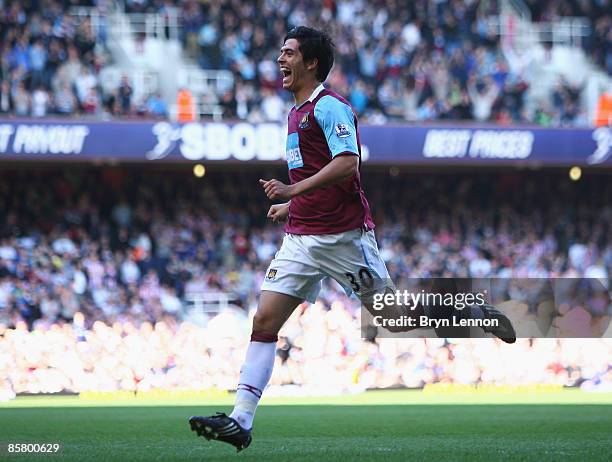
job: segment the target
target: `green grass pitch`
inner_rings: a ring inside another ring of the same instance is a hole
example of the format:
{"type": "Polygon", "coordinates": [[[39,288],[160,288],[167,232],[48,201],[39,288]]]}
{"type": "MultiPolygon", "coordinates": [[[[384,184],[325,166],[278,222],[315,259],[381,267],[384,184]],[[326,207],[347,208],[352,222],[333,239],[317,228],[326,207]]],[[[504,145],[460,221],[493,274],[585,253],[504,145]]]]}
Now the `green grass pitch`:
{"type": "Polygon", "coordinates": [[[267,398],[258,411],[252,446],[239,454],[228,445],[199,438],[189,430],[187,419],[191,414],[211,414],[218,410],[230,411],[231,396],[204,403],[191,400],[158,400],[87,401],[76,398],[22,398],[0,405],[0,441],[3,445],[0,460],[141,461],[402,461],[414,460],[443,461],[515,460],[519,461],[608,460],[612,451],[612,393],[582,393],[578,391],[527,394],[493,393],[436,394],[410,391],[396,392],[376,392],[330,398],[267,398]],[[8,455],[5,447],[8,442],[59,442],[63,447],[58,455],[8,455]]]}

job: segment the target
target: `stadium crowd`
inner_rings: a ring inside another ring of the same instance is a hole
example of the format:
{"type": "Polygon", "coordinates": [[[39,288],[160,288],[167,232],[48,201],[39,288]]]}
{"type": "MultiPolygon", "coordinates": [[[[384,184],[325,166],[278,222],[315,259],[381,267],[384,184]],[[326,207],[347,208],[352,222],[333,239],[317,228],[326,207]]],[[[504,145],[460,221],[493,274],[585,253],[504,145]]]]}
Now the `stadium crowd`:
{"type": "MultiPolygon", "coordinates": [[[[134,320],[154,322],[165,313],[177,314],[182,303],[193,293],[216,290],[235,293],[238,304],[247,310],[256,300],[258,284],[283,235],[282,226],[266,223],[267,200],[253,193],[258,178],[274,175],[269,172],[218,172],[198,181],[189,171],[143,173],[129,168],[79,171],[14,171],[3,173],[0,192],[0,321],[13,325],[24,319],[30,325],[71,319],[77,309],[96,319],[113,322],[126,313],[134,320]]],[[[612,270],[612,188],[604,175],[576,183],[554,175],[504,174],[494,180],[487,175],[432,176],[372,171],[365,175],[365,188],[373,208],[381,252],[398,286],[410,278],[437,277],[595,277],[607,280],[612,270]],[[411,194],[404,193],[409,182],[411,194]]]]}
{"type": "MultiPolygon", "coordinates": [[[[330,32],[337,44],[337,63],[328,80],[328,85],[347,97],[364,122],[379,123],[389,120],[425,121],[442,119],[492,121],[501,123],[524,122],[546,125],[590,125],[580,105],[581,90],[561,80],[551,93],[550,102],[532,107],[524,103],[529,84],[522,77],[511,72],[501,50],[498,38],[486,18],[498,11],[498,3],[462,0],[440,1],[417,0],[406,4],[392,0],[365,2],[361,0],[328,0],[321,3],[272,0],[253,2],[212,0],[208,2],[139,0],[122,2],[127,12],[153,12],[163,14],[171,9],[178,11],[181,20],[183,45],[186,53],[206,69],[230,69],[236,77],[235,86],[226,93],[206,95],[206,103],[217,102],[223,107],[224,117],[257,120],[283,120],[289,95],[280,90],[280,76],[276,62],[280,40],[289,28],[302,24],[316,25],[330,32]]],[[[132,101],[133,89],[127,77],[109,95],[102,92],[98,74],[111,57],[105,47],[106,33],[94,34],[88,19],[77,19],[66,12],[71,5],[94,3],[102,13],[109,11],[115,3],[107,1],[48,0],[39,2],[5,2],[0,7],[0,47],[2,54],[0,69],[0,113],[40,117],[48,114],[165,117],[167,109],[157,93],[142,101],[132,101]]],[[[536,18],[551,20],[570,13],[587,17],[592,23],[592,35],[584,42],[589,52],[598,63],[610,72],[612,64],[609,2],[564,1],[528,2],[536,18]]]]}
{"type": "MultiPolygon", "coordinates": [[[[283,236],[282,226],[266,223],[267,200],[253,192],[259,177],[279,176],[280,171],[210,173],[200,181],[187,170],[165,171],[107,168],[78,171],[4,171],[0,187],[0,370],[17,391],[47,391],[172,386],[213,386],[233,388],[250,326],[248,316],[256,307],[259,283],[283,236]],[[189,301],[193,295],[218,292],[232,293],[233,306],[217,315],[200,313],[189,301]]],[[[373,207],[381,252],[398,287],[413,277],[559,277],[595,277],[607,281],[612,270],[612,189],[605,175],[576,183],[554,173],[424,175],[372,170],[365,177],[365,188],[373,207]]],[[[521,341],[509,360],[523,365],[510,371],[496,366],[506,347],[497,343],[485,352],[476,349],[472,340],[449,344],[436,340],[361,339],[358,305],[348,300],[336,283],[326,283],[317,304],[299,309],[283,332],[276,382],[317,386],[310,382],[324,376],[341,388],[403,385],[416,386],[436,380],[464,383],[546,382],[568,384],[610,384],[609,340],[589,340],[586,347],[567,340],[521,341]],[[533,357],[542,358],[536,374],[533,357]],[[469,358],[465,361],[451,361],[460,354],[469,358]]]]}
{"type": "MultiPolygon", "coordinates": [[[[404,4],[390,0],[381,2],[339,1],[323,2],[322,10],[318,5],[299,2],[262,2],[262,20],[253,24],[240,18],[251,17],[255,6],[238,2],[211,2],[203,6],[193,2],[184,4],[185,48],[206,68],[228,68],[240,77],[235,89],[222,97],[228,117],[242,117],[241,113],[256,118],[272,118],[283,111],[265,110],[269,107],[279,108],[286,95],[272,90],[279,86],[275,65],[279,38],[288,28],[301,24],[315,24],[331,32],[337,44],[337,63],[327,82],[330,87],[347,97],[363,122],[380,123],[391,120],[425,121],[441,119],[491,121],[501,123],[524,122],[546,125],[588,125],[585,114],[580,109],[580,89],[561,79],[551,93],[550,101],[533,106],[525,103],[529,82],[521,75],[512,73],[503,55],[498,37],[487,19],[498,12],[497,2],[431,1],[421,0],[404,4]]],[[[605,27],[599,27],[591,43],[596,47],[604,45],[607,39],[605,27]]],[[[606,9],[596,9],[604,17],[611,18],[606,9]]]]}
{"type": "Polygon", "coordinates": [[[127,117],[139,115],[154,118],[167,116],[167,108],[157,93],[149,95],[145,101],[137,101],[133,99],[134,90],[127,76],[123,76],[118,85],[109,92],[102,90],[101,70],[111,62],[111,55],[106,45],[107,33],[104,27],[93,27],[90,18],[75,16],[69,13],[71,7],[78,6],[96,7],[101,15],[105,15],[113,8],[114,2],[109,1],[69,0],[45,0],[28,2],[9,1],[0,3],[0,115],[12,115],[21,117],[72,116],[95,118],[127,117]]]}
{"type": "MultiPolygon", "coordinates": [[[[318,303],[296,313],[282,330],[273,377],[267,394],[282,393],[332,394],[376,388],[401,387],[417,388],[430,383],[511,386],[537,385],[580,386],[584,389],[608,391],[612,388],[612,369],[609,363],[612,347],[611,339],[520,339],[512,346],[494,341],[473,339],[378,339],[375,343],[360,339],[358,323],[338,301],[328,310],[318,303]]],[[[97,320],[90,329],[84,329],[82,316],[77,316],[72,324],[55,324],[48,329],[39,327],[29,332],[24,322],[9,330],[0,326],[0,393],[38,393],[100,391],[124,391],[234,389],[248,341],[248,319],[243,315],[227,311],[210,320],[205,328],[186,322],[166,321],[136,325],[130,322],[107,324],[97,320]]]]}

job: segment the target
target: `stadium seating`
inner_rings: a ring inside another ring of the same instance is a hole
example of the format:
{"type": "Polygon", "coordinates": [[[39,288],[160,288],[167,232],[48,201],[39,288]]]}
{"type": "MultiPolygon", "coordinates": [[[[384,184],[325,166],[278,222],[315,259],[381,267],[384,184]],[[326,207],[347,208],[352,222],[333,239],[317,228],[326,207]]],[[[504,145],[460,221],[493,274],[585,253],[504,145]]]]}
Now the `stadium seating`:
{"type": "Polygon", "coordinates": [[[528,2],[523,10],[506,12],[494,2],[486,4],[460,0],[436,2],[417,0],[403,7],[391,0],[375,7],[362,2],[329,0],[321,5],[296,2],[153,2],[98,2],[82,1],[44,2],[40,11],[19,2],[5,2],[0,15],[0,45],[3,61],[0,71],[0,112],[39,117],[52,114],[98,117],[177,117],[176,94],[185,86],[194,93],[198,116],[230,119],[275,120],[289,101],[282,89],[275,61],[280,41],[288,28],[304,22],[328,29],[337,42],[337,61],[327,84],[347,97],[364,122],[380,123],[386,120],[425,121],[443,119],[471,119],[504,123],[525,122],[557,126],[591,126],[600,94],[609,90],[612,61],[609,40],[610,14],[597,2],[562,1],[528,2]],[[576,67],[559,69],[559,62],[582,63],[576,67]],[[252,17],[256,8],[258,20],[246,23],[243,18],[252,17]]]}
{"type": "MultiPolygon", "coordinates": [[[[500,2],[447,1],[365,2],[355,0],[295,1],[104,1],[58,0],[35,2],[6,1],[0,4],[0,117],[159,118],[186,121],[204,117],[281,122],[291,101],[282,90],[275,61],[281,39],[290,27],[307,22],[329,30],[337,44],[337,62],[327,84],[348,98],[364,124],[380,124],[390,121],[472,120],[504,124],[525,123],[552,126],[591,126],[595,112],[590,103],[609,91],[611,74],[610,15],[601,2],[566,0],[526,1],[526,7],[504,10],[500,2]]],[[[202,388],[234,389],[264,271],[279,246],[284,230],[265,221],[268,202],[257,191],[257,179],[271,172],[284,178],[276,166],[225,170],[201,182],[183,168],[82,166],[38,168],[37,159],[24,168],[4,168],[0,174],[0,397],[31,393],[202,388]]],[[[608,281],[612,270],[612,184],[604,173],[574,184],[555,170],[487,173],[404,173],[395,168],[367,170],[364,185],[374,212],[382,255],[398,287],[415,277],[590,277],[608,281]]],[[[282,331],[271,395],[277,385],[294,384],[313,391],[322,385],[330,392],[397,386],[418,387],[431,383],[488,384],[552,384],[611,390],[612,380],[610,331],[605,339],[520,339],[512,350],[497,340],[480,349],[476,340],[361,338],[358,307],[333,283],[325,283],[317,304],[299,307],[282,331]]]]}
{"type": "MultiPolygon", "coordinates": [[[[142,172],[124,168],[66,171],[6,171],[0,183],[0,326],[0,370],[18,392],[136,389],[188,386],[194,373],[206,378],[201,387],[234,388],[261,279],[282,237],[282,226],[265,224],[266,203],[251,192],[262,172],[221,174],[200,183],[188,172],[142,172]],[[100,361],[107,345],[114,345],[112,353],[100,361]],[[201,294],[221,294],[206,301],[201,294]]],[[[572,183],[555,173],[546,174],[454,175],[438,182],[427,175],[397,175],[369,171],[365,181],[378,225],[377,232],[381,250],[398,285],[414,276],[501,276],[534,277],[591,275],[606,279],[612,270],[610,183],[596,176],[587,182],[572,183]],[[381,197],[383,193],[399,199],[393,203],[381,197]],[[399,194],[409,185],[414,194],[399,194]]],[[[276,382],[316,387],[315,378],[324,377],[340,389],[353,387],[418,386],[435,381],[463,383],[610,383],[609,341],[601,339],[584,359],[585,374],[571,369],[577,343],[570,340],[524,342],[507,358],[518,366],[497,371],[494,366],[506,350],[498,342],[489,350],[476,349],[471,341],[446,343],[435,339],[406,342],[383,338],[374,343],[361,340],[357,305],[346,298],[338,285],[326,284],[318,303],[296,313],[283,332],[276,382]],[[552,367],[530,370],[535,354],[552,367]],[[464,368],[456,369],[448,354],[465,356],[464,368]],[[308,374],[309,367],[327,373],[308,374]]]]}

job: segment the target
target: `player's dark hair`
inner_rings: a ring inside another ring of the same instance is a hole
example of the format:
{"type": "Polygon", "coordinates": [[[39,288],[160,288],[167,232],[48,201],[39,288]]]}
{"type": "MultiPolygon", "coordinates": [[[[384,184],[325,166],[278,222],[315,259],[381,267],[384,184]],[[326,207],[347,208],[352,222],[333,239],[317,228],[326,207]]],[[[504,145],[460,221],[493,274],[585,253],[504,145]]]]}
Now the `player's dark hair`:
{"type": "Polygon", "coordinates": [[[299,26],[294,28],[284,37],[284,43],[289,39],[297,39],[299,46],[299,50],[303,57],[305,63],[311,62],[316,58],[318,62],[316,74],[317,79],[321,82],[325,81],[334,63],[334,51],[335,45],[329,36],[324,32],[305,26],[299,26]]]}

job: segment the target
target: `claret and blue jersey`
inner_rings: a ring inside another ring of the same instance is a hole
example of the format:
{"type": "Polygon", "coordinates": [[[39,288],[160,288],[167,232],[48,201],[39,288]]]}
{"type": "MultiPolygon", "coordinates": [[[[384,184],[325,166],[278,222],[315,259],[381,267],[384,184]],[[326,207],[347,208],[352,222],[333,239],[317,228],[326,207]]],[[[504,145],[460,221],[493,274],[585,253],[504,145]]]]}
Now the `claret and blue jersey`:
{"type": "MultiPolygon", "coordinates": [[[[344,98],[320,85],[305,103],[292,109],[289,115],[286,155],[291,183],[295,183],[315,174],[327,165],[335,157],[341,155],[361,155],[356,118],[349,104],[344,98]]],[[[310,193],[293,198],[291,201],[286,231],[293,234],[329,234],[338,233],[362,227],[373,229],[374,225],[371,216],[369,206],[362,189],[359,174],[340,183],[316,190],[310,193]]]]}

